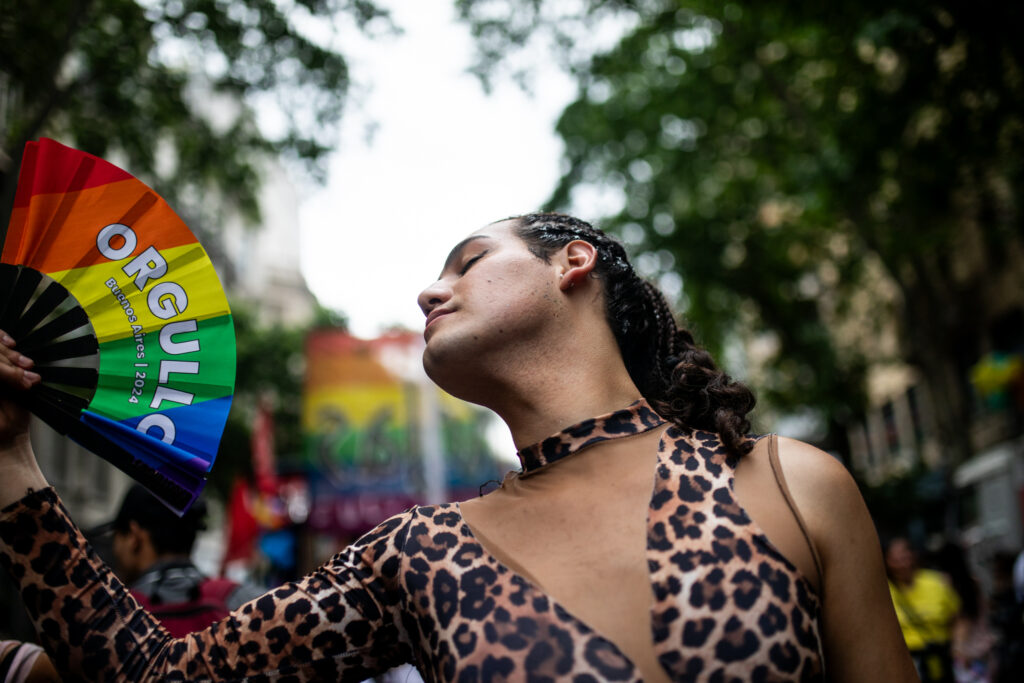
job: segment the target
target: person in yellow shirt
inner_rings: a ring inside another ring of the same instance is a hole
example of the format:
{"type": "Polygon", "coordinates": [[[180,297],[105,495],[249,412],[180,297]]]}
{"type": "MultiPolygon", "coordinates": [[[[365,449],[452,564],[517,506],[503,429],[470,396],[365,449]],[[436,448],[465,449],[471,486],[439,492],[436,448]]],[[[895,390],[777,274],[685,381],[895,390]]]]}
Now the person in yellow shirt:
{"type": "Polygon", "coordinates": [[[886,547],[885,558],[891,596],[903,635],[922,682],[953,682],[951,646],[953,624],[960,609],[960,599],[943,573],[918,567],[916,555],[907,538],[897,537],[890,540],[886,547]]]}

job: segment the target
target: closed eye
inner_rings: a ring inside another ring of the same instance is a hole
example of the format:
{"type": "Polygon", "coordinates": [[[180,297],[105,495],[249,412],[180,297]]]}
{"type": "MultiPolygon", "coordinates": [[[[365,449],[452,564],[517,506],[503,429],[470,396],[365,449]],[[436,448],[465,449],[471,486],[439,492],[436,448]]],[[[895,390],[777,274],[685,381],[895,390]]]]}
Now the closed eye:
{"type": "Polygon", "coordinates": [[[460,276],[465,274],[473,265],[485,255],[487,254],[489,250],[484,250],[479,254],[468,261],[466,263],[459,272],[460,276]]]}

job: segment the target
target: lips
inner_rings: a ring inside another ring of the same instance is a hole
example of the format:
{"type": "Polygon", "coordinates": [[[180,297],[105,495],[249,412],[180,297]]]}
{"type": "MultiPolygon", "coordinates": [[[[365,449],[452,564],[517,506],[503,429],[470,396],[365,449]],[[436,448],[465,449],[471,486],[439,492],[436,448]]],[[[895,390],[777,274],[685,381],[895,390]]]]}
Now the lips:
{"type": "Polygon", "coordinates": [[[439,318],[452,312],[452,311],[444,309],[435,309],[427,316],[425,324],[424,332],[439,318]]]}

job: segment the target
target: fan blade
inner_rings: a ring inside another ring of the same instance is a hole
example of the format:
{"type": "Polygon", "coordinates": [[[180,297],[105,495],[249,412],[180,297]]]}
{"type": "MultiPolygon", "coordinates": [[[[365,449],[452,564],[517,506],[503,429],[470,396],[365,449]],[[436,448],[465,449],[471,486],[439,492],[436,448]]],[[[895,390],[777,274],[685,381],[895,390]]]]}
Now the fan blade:
{"type": "Polygon", "coordinates": [[[78,422],[83,409],[88,405],[88,401],[78,396],[43,385],[36,385],[25,396],[26,407],[61,434],[67,434],[74,424],[78,422]]]}
{"type": "Polygon", "coordinates": [[[78,160],[76,169],[66,187],[62,188],[63,194],[59,205],[49,221],[40,234],[40,238],[35,241],[34,248],[30,250],[26,262],[30,263],[48,254],[53,247],[61,242],[54,237],[65,223],[79,197],[78,189],[83,188],[96,163],[95,159],[83,154],[78,160]]]}
{"type": "Polygon", "coordinates": [[[34,351],[44,346],[53,340],[85,325],[89,322],[85,311],[77,307],[67,311],[44,325],[32,331],[22,339],[16,339],[20,351],[31,358],[34,351]]]}
{"type": "Polygon", "coordinates": [[[36,363],[43,364],[58,360],[64,360],[92,355],[99,349],[96,340],[91,334],[55,343],[39,349],[32,358],[36,363]]]}
{"type": "Polygon", "coordinates": [[[95,368],[60,366],[37,366],[33,369],[41,376],[43,384],[58,384],[92,390],[96,388],[98,381],[98,372],[95,368]]]}
{"type": "Polygon", "coordinates": [[[14,330],[7,332],[16,340],[20,338],[33,329],[48,315],[70,297],[68,292],[62,285],[51,281],[42,294],[33,301],[18,320],[14,330]]]}
{"type": "Polygon", "coordinates": [[[102,457],[140,483],[160,499],[179,516],[184,513],[201,491],[205,482],[201,480],[191,488],[183,485],[166,474],[151,466],[97,430],[89,428],[83,422],[77,422],[67,434],[75,441],[92,452],[102,457]]]}
{"type": "Polygon", "coordinates": [[[68,436],[90,451],[102,457],[145,486],[179,515],[185,511],[203,488],[206,480],[178,471],[162,472],[130,452],[117,442],[79,419],[81,413],[87,402],[69,394],[37,385],[26,395],[26,405],[34,413],[57,431],[68,436]]]}
{"type": "Polygon", "coordinates": [[[6,312],[10,299],[9,294],[13,289],[18,276],[19,267],[5,263],[0,265],[0,298],[0,322],[6,321],[6,312]]]}
{"type": "Polygon", "coordinates": [[[32,268],[21,268],[6,300],[6,306],[0,320],[0,329],[5,329],[16,326],[18,318],[22,315],[28,302],[42,280],[42,274],[32,268]]]}

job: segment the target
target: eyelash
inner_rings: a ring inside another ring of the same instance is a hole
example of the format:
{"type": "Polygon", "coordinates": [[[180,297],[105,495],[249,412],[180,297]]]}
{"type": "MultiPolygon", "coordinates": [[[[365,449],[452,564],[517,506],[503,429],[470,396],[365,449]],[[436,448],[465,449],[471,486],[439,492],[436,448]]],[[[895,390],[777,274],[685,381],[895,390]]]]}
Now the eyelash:
{"type": "Polygon", "coordinates": [[[474,264],[486,254],[487,254],[489,250],[485,250],[479,254],[468,261],[466,263],[459,272],[460,276],[465,274],[473,264],[474,264]]]}

